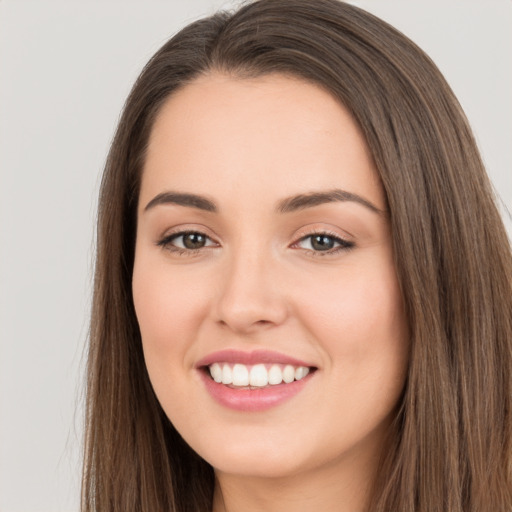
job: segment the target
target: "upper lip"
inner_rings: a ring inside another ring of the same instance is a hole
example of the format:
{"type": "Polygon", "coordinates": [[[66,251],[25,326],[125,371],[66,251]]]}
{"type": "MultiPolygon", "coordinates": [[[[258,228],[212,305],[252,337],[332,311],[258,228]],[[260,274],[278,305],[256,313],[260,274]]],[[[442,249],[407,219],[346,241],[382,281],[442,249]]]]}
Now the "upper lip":
{"type": "Polygon", "coordinates": [[[277,352],[265,350],[256,350],[248,352],[244,351],[230,349],[226,349],[211,353],[199,360],[196,364],[197,368],[208,366],[214,363],[238,363],[248,365],[263,364],[267,363],[286,364],[297,366],[312,367],[312,365],[306,362],[290,356],[277,352]]]}

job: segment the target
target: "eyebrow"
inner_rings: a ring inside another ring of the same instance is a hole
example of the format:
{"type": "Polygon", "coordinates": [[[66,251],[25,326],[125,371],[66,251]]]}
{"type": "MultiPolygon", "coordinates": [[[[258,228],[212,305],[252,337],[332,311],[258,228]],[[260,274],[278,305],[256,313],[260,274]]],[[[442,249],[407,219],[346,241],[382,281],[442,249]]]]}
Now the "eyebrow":
{"type": "Polygon", "coordinates": [[[144,212],[158,205],[169,204],[173,204],[182,206],[195,208],[210,212],[217,212],[218,210],[214,202],[202,196],[194,194],[174,192],[163,192],[154,197],[145,207],[144,212]]]}
{"type": "Polygon", "coordinates": [[[313,192],[299,195],[284,199],[278,205],[277,211],[281,213],[288,213],[316,206],[327,203],[336,202],[355,202],[365,207],[371,211],[378,214],[384,213],[384,211],[378,208],[372,203],[366,199],[354,193],[339,189],[335,189],[324,192],[313,192]]]}
{"type": "MultiPolygon", "coordinates": [[[[384,211],[378,208],[372,203],[366,199],[354,193],[339,189],[322,192],[312,192],[298,195],[283,199],[279,202],[276,210],[279,213],[289,213],[332,202],[355,202],[378,214],[384,213],[384,211]]],[[[218,212],[218,207],[213,201],[203,196],[189,193],[174,192],[169,191],[158,194],[145,206],[144,211],[151,209],[158,205],[171,204],[199,209],[205,211],[214,213],[218,212]]]]}

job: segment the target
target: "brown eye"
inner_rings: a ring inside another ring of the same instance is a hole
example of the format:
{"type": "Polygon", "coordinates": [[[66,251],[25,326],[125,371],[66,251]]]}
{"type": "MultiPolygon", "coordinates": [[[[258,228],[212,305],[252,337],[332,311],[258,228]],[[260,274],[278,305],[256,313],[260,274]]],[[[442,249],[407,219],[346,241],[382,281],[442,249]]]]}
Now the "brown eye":
{"type": "Polygon", "coordinates": [[[311,237],[311,246],[314,250],[319,251],[324,251],[329,250],[333,248],[335,244],[334,238],[329,236],[323,235],[315,235],[311,237]]]}
{"type": "Polygon", "coordinates": [[[327,233],[316,233],[303,237],[296,245],[301,248],[318,253],[324,252],[325,253],[334,253],[343,250],[347,250],[354,247],[354,243],[345,240],[337,236],[331,235],[327,233]]]}
{"type": "Polygon", "coordinates": [[[168,236],[159,241],[157,245],[165,248],[171,251],[194,251],[214,246],[217,244],[209,237],[201,232],[191,232],[185,232],[175,233],[168,236]]]}
{"type": "Polygon", "coordinates": [[[187,233],[179,236],[183,237],[182,238],[182,243],[185,248],[190,249],[198,249],[203,247],[206,245],[207,237],[200,233],[187,233]]]}

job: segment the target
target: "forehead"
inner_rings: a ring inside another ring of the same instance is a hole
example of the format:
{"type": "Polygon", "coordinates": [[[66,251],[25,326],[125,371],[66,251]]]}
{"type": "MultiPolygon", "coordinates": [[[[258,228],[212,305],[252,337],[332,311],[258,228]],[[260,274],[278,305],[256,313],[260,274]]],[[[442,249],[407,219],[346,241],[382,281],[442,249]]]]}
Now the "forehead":
{"type": "Polygon", "coordinates": [[[288,195],[321,189],[342,188],[365,196],[383,209],[385,200],[370,152],[357,124],[347,110],[332,96],[317,85],[292,77],[280,75],[268,75],[252,79],[242,79],[214,73],[201,77],[177,91],[165,102],[156,119],[150,137],[143,175],[141,195],[162,192],[157,189],[168,187],[206,193],[214,191],[219,183],[223,191],[260,192],[266,197],[288,195]]]}

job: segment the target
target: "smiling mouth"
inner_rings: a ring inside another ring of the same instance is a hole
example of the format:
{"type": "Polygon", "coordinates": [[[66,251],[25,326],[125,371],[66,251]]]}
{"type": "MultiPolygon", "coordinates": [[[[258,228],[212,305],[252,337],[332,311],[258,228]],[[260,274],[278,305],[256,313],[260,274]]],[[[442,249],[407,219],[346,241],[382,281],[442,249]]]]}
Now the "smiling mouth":
{"type": "Polygon", "coordinates": [[[249,365],[238,363],[216,363],[204,367],[205,370],[216,383],[223,384],[234,389],[257,389],[266,388],[283,384],[289,384],[295,381],[300,381],[317,368],[312,367],[296,366],[289,364],[262,364],[249,365]]]}

